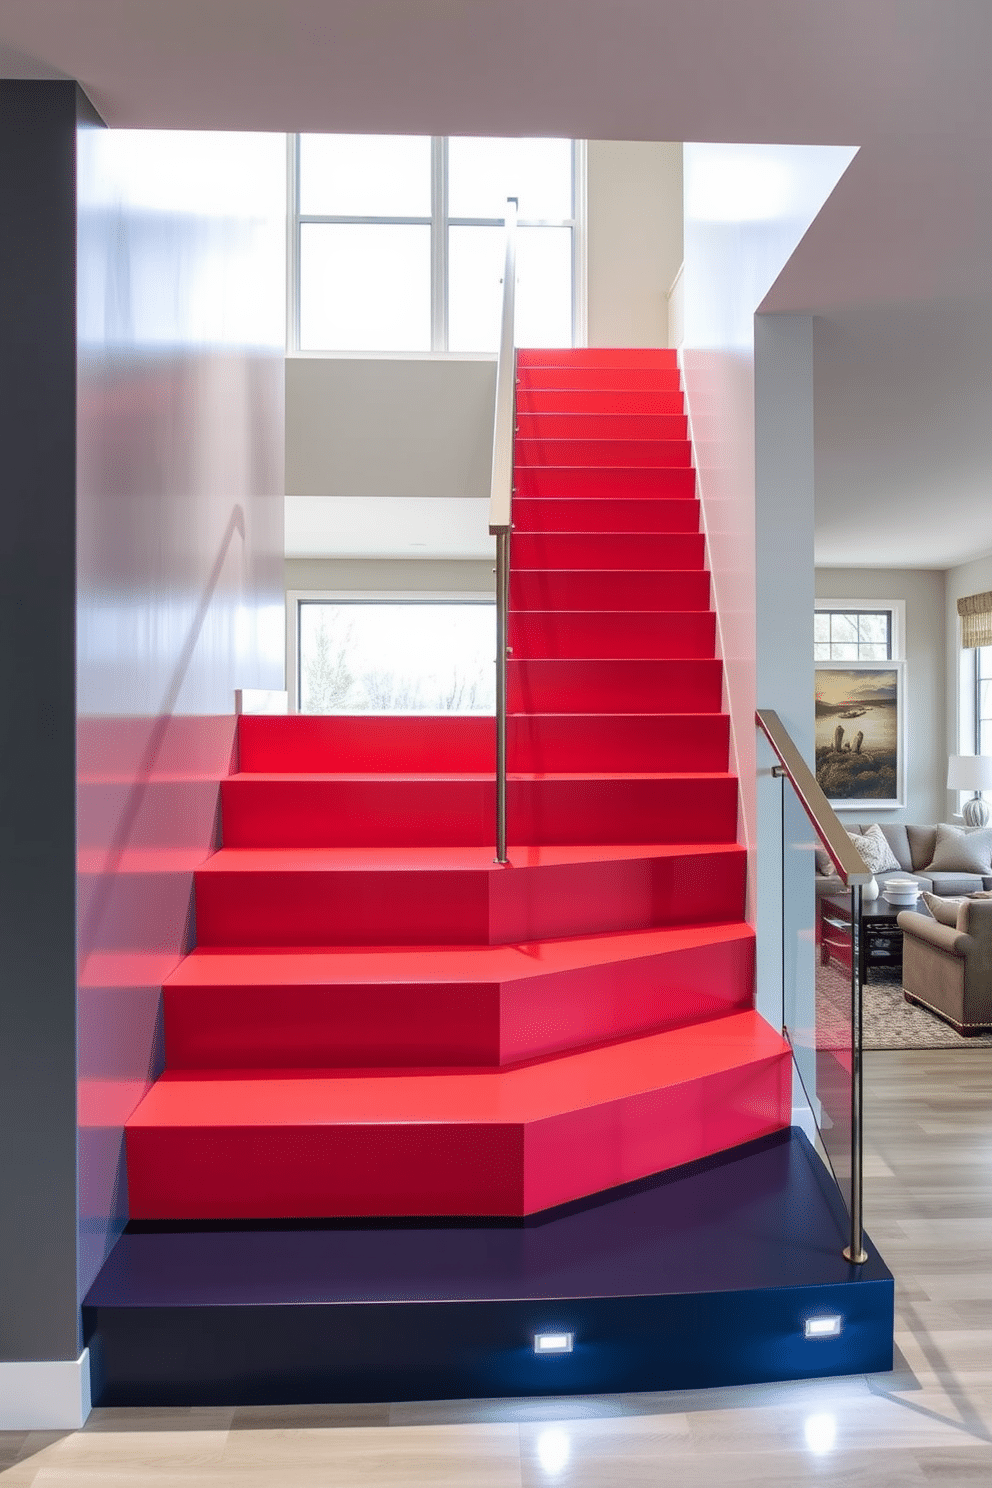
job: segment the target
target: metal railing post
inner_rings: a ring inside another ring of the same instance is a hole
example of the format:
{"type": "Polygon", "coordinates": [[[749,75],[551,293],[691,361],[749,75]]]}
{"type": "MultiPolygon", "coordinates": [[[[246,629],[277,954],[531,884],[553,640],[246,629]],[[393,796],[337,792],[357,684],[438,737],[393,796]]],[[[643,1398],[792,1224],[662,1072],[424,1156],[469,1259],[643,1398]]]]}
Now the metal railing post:
{"type": "Polygon", "coordinates": [[[862,884],[853,882],[850,886],[852,937],[851,1000],[852,1032],[851,1112],[851,1239],[843,1254],[851,1264],[861,1264],[868,1259],[863,1243],[863,1082],[862,1073],[863,995],[861,968],[861,942],[862,884]]]}
{"type": "Polygon", "coordinates": [[[507,864],[507,679],[510,549],[515,421],[516,365],[514,342],[516,198],[508,198],[506,205],[506,236],[500,342],[497,363],[489,531],[496,539],[496,597],[497,619],[496,692],[496,750],[495,773],[496,801],[496,863],[507,864]]]}

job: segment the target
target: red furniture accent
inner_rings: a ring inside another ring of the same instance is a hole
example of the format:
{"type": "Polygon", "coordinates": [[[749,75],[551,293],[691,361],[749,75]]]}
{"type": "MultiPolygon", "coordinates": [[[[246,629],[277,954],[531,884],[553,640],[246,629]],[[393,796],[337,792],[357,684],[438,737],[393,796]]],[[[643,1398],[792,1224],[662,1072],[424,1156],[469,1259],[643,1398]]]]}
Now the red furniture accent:
{"type": "Polygon", "coordinates": [[[678,370],[670,351],[520,351],[509,681],[509,867],[494,864],[493,720],[470,717],[242,717],[239,771],[222,784],[223,848],[196,871],[196,948],[164,984],[166,1070],[127,1123],[130,1214],[137,1219],[205,1220],[351,1216],[530,1214],[736,1145],[789,1124],[790,1060],[785,1042],[753,1011],[754,935],[744,920],[745,851],[737,842],[737,781],[728,771],[729,734],[678,370]]]}

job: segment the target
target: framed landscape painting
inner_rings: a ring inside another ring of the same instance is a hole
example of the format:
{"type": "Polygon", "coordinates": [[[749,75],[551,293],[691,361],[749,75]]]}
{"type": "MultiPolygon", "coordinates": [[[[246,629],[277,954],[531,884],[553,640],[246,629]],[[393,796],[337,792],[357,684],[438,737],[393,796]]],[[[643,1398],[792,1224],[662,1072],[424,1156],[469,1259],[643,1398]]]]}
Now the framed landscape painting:
{"type": "Polygon", "coordinates": [[[905,805],[904,778],[902,663],[849,662],[819,667],[815,669],[815,770],[818,783],[835,809],[862,806],[893,808],[905,805]]]}

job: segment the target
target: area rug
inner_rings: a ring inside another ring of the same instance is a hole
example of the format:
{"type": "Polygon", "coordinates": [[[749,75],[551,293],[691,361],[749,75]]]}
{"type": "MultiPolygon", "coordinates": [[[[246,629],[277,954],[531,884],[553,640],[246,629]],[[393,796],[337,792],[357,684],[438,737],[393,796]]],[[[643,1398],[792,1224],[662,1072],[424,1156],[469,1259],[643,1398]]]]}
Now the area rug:
{"type": "MultiPolygon", "coordinates": [[[[883,972],[875,968],[870,974],[872,979],[863,987],[863,1048],[867,1050],[960,1048],[965,1049],[992,1048],[992,1033],[965,1037],[925,1009],[907,1002],[897,976],[886,979],[883,972]]],[[[817,1043],[820,1048],[843,1047],[849,1043],[850,983],[848,972],[833,961],[828,967],[817,967],[817,1043]]]]}

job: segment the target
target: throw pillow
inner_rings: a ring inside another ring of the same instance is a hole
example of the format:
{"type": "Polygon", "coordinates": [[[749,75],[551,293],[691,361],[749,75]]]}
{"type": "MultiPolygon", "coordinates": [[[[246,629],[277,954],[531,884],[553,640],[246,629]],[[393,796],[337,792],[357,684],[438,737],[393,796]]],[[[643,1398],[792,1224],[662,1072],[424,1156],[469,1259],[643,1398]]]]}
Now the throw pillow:
{"type": "Polygon", "coordinates": [[[960,908],[964,902],[961,898],[941,897],[927,891],[923,891],[921,896],[932,916],[937,922],[943,925],[955,928],[957,924],[960,908]]]}
{"type": "MultiPolygon", "coordinates": [[[[865,865],[872,874],[885,871],[886,856],[891,857],[891,852],[881,833],[877,836],[866,834],[847,833],[865,865]]],[[[893,866],[898,868],[898,864],[893,859],[893,866]]]]}
{"type": "Polygon", "coordinates": [[[818,846],[814,848],[815,853],[816,870],[821,876],[833,875],[836,871],[829,854],[824,848],[818,846]]]}
{"type": "Polygon", "coordinates": [[[880,850],[884,858],[881,866],[872,871],[880,872],[900,870],[902,866],[895,855],[879,824],[870,825],[864,835],[868,837],[877,838],[880,845],[880,850]]]}
{"type": "Polygon", "coordinates": [[[924,871],[966,873],[982,876],[992,873],[992,827],[978,828],[961,828],[948,824],[937,824],[933,858],[924,871]]]}

